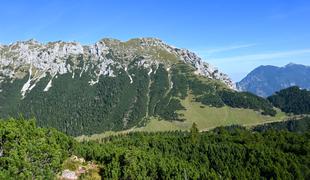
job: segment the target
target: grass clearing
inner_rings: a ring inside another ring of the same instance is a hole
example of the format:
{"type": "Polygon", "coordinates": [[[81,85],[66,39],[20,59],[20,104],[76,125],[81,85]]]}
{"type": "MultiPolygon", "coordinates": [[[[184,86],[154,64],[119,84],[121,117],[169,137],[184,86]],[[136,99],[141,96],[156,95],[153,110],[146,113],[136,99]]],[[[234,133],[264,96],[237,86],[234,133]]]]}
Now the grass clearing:
{"type": "Polygon", "coordinates": [[[219,126],[236,125],[236,124],[246,126],[250,126],[254,124],[259,124],[277,121],[285,120],[286,114],[278,110],[276,116],[274,117],[269,116],[265,116],[260,113],[250,109],[233,108],[226,106],[221,108],[217,108],[206,106],[198,102],[194,102],[190,94],[186,99],[182,101],[182,105],[187,109],[179,112],[185,115],[184,116],[188,123],[191,124],[195,122],[200,130],[205,130],[214,128],[219,126]]]}
{"type": "Polygon", "coordinates": [[[261,113],[253,110],[247,109],[233,108],[226,106],[221,108],[217,108],[206,106],[200,103],[193,100],[190,94],[186,99],[181,101],[182,105],[187,109],[178,112],[183,114],[186,120],[182,122],[178,121],[170,121],[162,120],[156,117],[150,117],[149,121],[146,126],[142,127],[135,127],[128,130],[115,132],[116,131],[108,131],[100,134],[96,134],[89,136],[80,136],[76,138],[78,141],[89,140],[94,140],[114,135],[126,134],[130,132],[144,131],[148,132],[165,131],[185,130],[189,130],[194,122],[198,125],[198,128],[202,131],[206,131],[214,128],[220,126],[238,125],[242,125],[248,127],[261,124],[287,120],[286,114],[278,110],[277,111],[277,115],[274,117],[261,115],[261,113]]]}

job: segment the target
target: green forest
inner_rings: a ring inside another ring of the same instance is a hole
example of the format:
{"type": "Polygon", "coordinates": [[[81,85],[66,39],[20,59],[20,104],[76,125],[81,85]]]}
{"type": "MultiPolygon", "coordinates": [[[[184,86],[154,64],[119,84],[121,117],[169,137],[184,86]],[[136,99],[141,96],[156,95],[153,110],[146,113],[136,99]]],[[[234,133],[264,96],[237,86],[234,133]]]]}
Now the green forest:
{"type": "MultiPolygon", "coordinates": [[[[37,124],[41,127],[52,127],[72,136],[88,135],[110,131],[118,131],[144,125],[149,117],[157,117],[169,121],[184,121],[183,116],[177,111],[182,110],[186,110],[181,103],[189,94],[193,95],[195,101],[208,106],[217,107],[229,106],[235,108],[241,108],[252,109],[266,115],[275,116],[276,112],[269,101],[249,93],[239,92],[229,89],[221,82],[196,75],[193,67],[181,62],[173,64],[169,72],[164,64],[154,65],[147,69],[136,65],[144,58],[139,56],[132,60],[128,66],[128,70],[111,67],[118,76],[113,77],[100,75],[98,83],[91,85],[89,83],[94,77],[95,65],[90,63],[91,61],[81,56],[77,59],[80,63],[74,72],[75,76],[70,73],[54,76],[48,75],[40,80],[32,90],[26,94],[24,98],[21,97],[20,90],[29,77],[25,77],[14,81],[7,79],[1,84],[2,91],[0,93],[0,118],[17,118],[21,116],[25,118],[33,118],[37,119],[37,124]],[[50,79],[52,79],[52,87],[47,91],[43,91],[50,79]],[[85,66],[90,66],[89,70],[83,73],[80,69],[85,66]],[[150,69],[153,69],[149,75],[150,69]]],[[[72,64],[72,59],[68,58],[67,64],[72,64]]],[[[109,58],[116,58],[111,51],[109,58]]]]}
{"type": "Polygon", "coordinates": [[[62,162],[72,154],[76,147],[76,143],[74,139],[54,129],[37,128],[35,120],[26,120],[22,119],[18,120],[10,119],[8,120],[0,120],[0,179],[52,179],[61,169],[62,162]]]}
{"type": "Polygon", "coordinates": [[[305,89],[301,89],[297,86],[293,86],[282,90],[267,98],[274,106],[279,108],[283,111],[287,113],[298,114],[310,114],[310,91],[309,91],[305,89]]]}
{"type": "Polygon", "coordinates": [[[273,129],[274,130],[286,130],[292,132],[301,133],[305,133],[309,131],[310,127],[310,117],[305,117],[301,119],[294,119],[282,122],[277,122],[266,124],[259,125],[254,127],[253,129],[254,131],[263,132],[273,129]]]}
{"type": "MultiPolygon", "coordinates": [[[[104,179],[310,179],[310,133],[309,129],[298,132],[291,131],[284,125],[276,130],[272,128],[266,128],[262,131],[248,130],[240,126],[220,127],[208,132],[199,132],[194,123],[189,133],[180,131],[151,133],[142,132],[104,138],[97,141],[79,142],[68,136],[54,129],[38,128],[34,120],[0,120],[0,179],[54,179],[56,174],[62,170],[62,163],[73,154],[97,163],[100,169],[99,175],[104,179]]],[[[308,122],[309,118],[302,121],[308,122]]]]}

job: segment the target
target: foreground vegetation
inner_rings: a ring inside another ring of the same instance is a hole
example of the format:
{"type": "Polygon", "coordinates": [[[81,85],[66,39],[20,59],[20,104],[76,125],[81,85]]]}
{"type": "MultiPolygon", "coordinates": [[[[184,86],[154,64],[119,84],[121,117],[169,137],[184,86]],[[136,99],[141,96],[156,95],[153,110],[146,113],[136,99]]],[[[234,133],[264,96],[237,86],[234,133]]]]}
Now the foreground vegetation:
{"type": "Polygon", "coordinates": [[[53,179],[62,170],[63,164],[73,154],[83,158],[88,161],[94,161],[98,166],[100,176],[105,179],[310,179],[310,136],[309,129],[299,133],[290,132],[286,130],[278,130],[270,129],[260,132],[250,131],[238,126],[222,127],[209,132],[199,133],[195,123],[189,132],[178,131],[161,133],[131,133],[121,136],[114,136],[93,141],[78,143],[73,139],[53,129],[36,128],[34,121],[16,120],[0,120],[0,179],[53,179]]]}
{"type": "Polygon", "coordinates": [[[27,120],[15,120],[11,119],[9,120],[0,120],[0,179],[51,179],[60,171],[62,162],[73,152],[76,142],[70,137],[54,129],[37,128],[34,120],[25,121],[27,120]]]}

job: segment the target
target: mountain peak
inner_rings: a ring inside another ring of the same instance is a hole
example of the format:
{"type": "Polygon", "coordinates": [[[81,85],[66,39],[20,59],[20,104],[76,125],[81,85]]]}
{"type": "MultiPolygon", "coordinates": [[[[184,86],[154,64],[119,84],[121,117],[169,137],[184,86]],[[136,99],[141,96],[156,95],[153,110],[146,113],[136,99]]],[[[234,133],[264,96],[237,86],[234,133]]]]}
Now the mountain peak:
{"type": "Polygon", "coordinates": [[[117,39],[113,38],[103,38],[97,42],[101,43],[99,42],[108,43],[121,43],[121,41],[117,39]]]}
{"type": "Polygon", "coordinates": [[[38,41],[33,38],[25,41],[20,41],[20,43],[29,44],[40,44],[38,41]]]}
{"type": "Polygon", "coordinates": [[[114,48],[127,48],[143,50],[140,48],[152,48],[157,47],[167,49],[173,49],[168,44],[164,43],[161,39],[149,37],[145,37],[141,38],[133,38],[126,41],[122,41],[117,39],[111,38],[104,38],[97,43],[102,43],[109,47],[114,48]]]}
{"type": "Polygon", "coordinates": [[[298,65],[296,64],[291,62],[286,65],[284,66],[286,67],[298,65]]]}
{"type": "MultiPolygon", "coordinates": [[[[18,78],[24,78],[31,71],[37,72],[38,80],[48,73],[54,76],[57,74],[65,74],[69,72],[74,72],[80,62],[77,58],[80,56],[86,61],[99,68],[96,79],[103,74],[114,76],[112,68],[111,70],[112,65],[118,68],[126,68],[132,61],[138,57],[142,57],[141,66],[148,68],[153,64],[157,65],[160,63],[164,64],[168,68],[178,62],[183,62],[190,65],[196,69],[196,74],[202,75],[212,79],[220,80],[228,86],[234,89],[234,85],[226,74],[220,72],[204,61],[194,53],[186,49],[181,49],[173,47],[165,43],[161,40],[157,38],[134,38],[124,42],[113,38],[104,38],[93,45],[87,45],[83,46],[78,42],[68,42],[60,41],[50,42],[43,44],[33,39],[26,41],[19,41],[10,45],[0,47],[0,76],[5,76],[13,79],[18,78]],[[71,59],[73,64],[67,64],[67,58],[71,59]]],[[[86,66],[82,69],[87,70],[86,66]]]]}
{"type": "Polygon", "coordinates": [[[303,88],[310,89],[310,80],[309,76],[310,72],[310,68],[304,65],[292,63],[290,63],[282,67],[272,66],[268,65],[266,66],[260,66],[251,72],[243,79],[237,83],[238,89],[242,91],[248,91],[258,95],[266,97],[271,95],[277,91],[286,88],[297,85],[303,88]]]}
{"type": "Polygon", "coordinates": [[[132,41],[145,42],[158,42],[162,43],[163,41],[161,39],[153,37],[142,37],[140,38],[133,38],[128,40],[128,41],[132,41]]]}
{"type": "Polygon", "coordinates": [[[129,43],[143,43],[148,42],[159,43],[163,43],[163,41],[161,39],[152,37],[143,37],[139,38],[132,38],[128,40],[124,41],[118,40],[120,39],[110,38],[103,38],[98,42],[113,43],[126,43],[124,44],[129,43]]]}
{"type": "Polygon", "coordinates": [[[293,68],[297,67],[302,68],[309,68],[309,66],[306,66],[301,64],[291,63],[290,63],[286,65],[285,64],[284,68],[293,68]]]}

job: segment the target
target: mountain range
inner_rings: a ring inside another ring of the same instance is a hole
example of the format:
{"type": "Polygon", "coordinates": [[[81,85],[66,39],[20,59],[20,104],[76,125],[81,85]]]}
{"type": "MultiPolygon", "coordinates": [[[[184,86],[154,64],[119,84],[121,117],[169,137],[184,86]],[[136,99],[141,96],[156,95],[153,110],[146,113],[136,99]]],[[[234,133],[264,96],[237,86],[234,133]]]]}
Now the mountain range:
{"type": "Polygon", "coordinates": [[[260,66],[255,69],[249,73],[246,77],[236,84],[238,89],[241,91],[248,91],[260,96],[265,97],[269,96],[280,90],[293,86],[298,86],[304,89],[310,89],[310,67],[298,64],[290,63],[283,67],[278,67],[269,65],[265,66],[260,66]]]}
{"type": "Polygon", "coordinates": [[[104,39],[92,45],[84,46],[76,42],[53,42],[45,44],[32,40],[0,46],[0,179],[151,179],[241,179],[309,179],[309,119],[307,115],[310,111],[309,98],[310,92],[296,87],[287,88],[266,99],[251,93],[238,91],[229,77],[207,63],[190,51],[170,46],[158,39],[150,38],[139,38],[124,42],[113,39],[104,39]],[[301,118],[301,120],[282,121],[291,118],[301,118]]]}
{"type": "Polygon", "coordinates": [[[166,122],[180,129],[189,129],[193,121],[198,122],[199,128],[208,128],[220,125],[255,123],[267,121],[277,114],[273,107],[267,100],[248,93],[236,92],[234,84],[228,76],[204,61],[193,52],[171,46],[158,39],[152,38],[136,38],[124,42],[114,39],[105,38],[92,45],[82,45],[77,42],[51,42],[44,44],[34,40],[22,41],[7,45],[0,45],[0,118],[15,117],[36,118],[39,126],[44,127],[54,127],[68,134],[76,136],[85,134],[89,135],[106,131],[117,131],[146,126],[155,119],[160,123],[166,122]]]}

